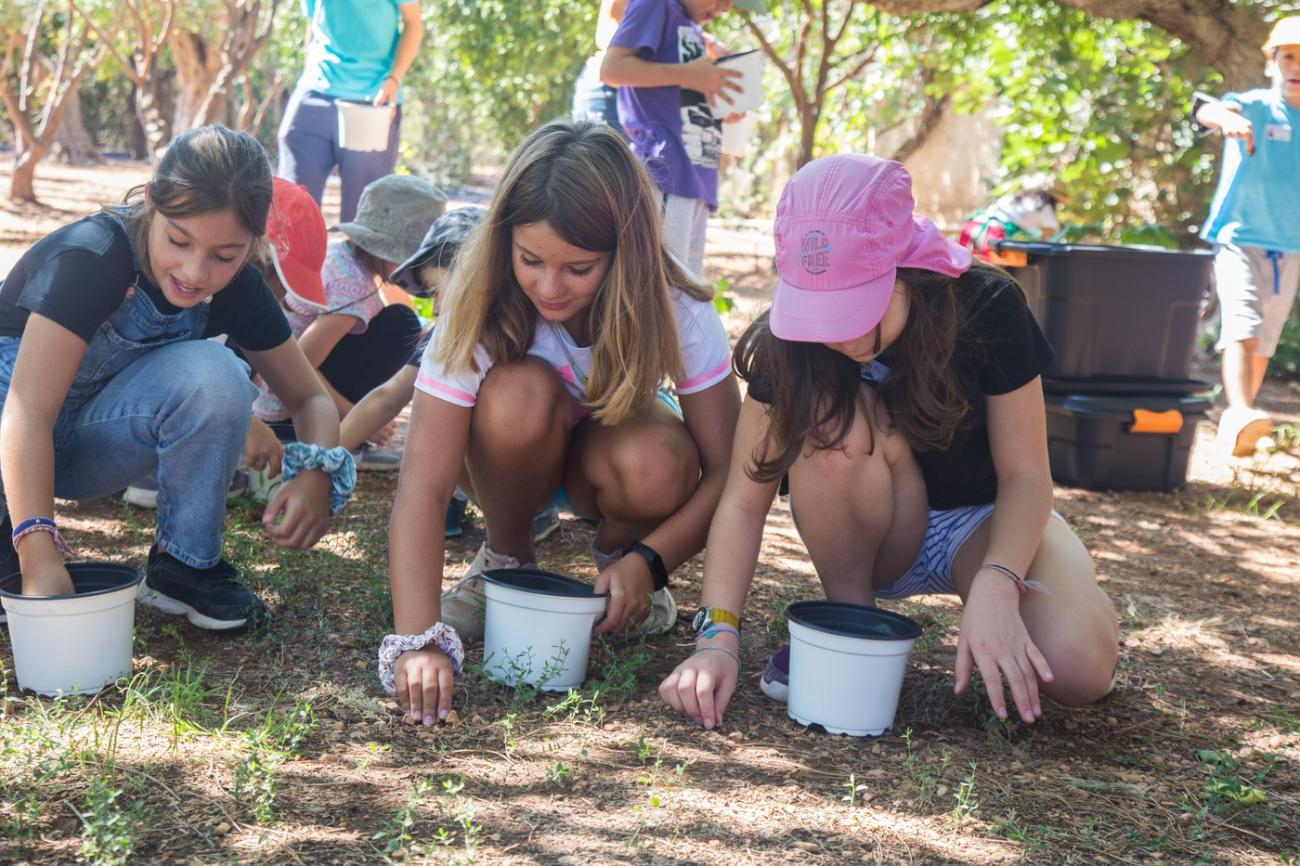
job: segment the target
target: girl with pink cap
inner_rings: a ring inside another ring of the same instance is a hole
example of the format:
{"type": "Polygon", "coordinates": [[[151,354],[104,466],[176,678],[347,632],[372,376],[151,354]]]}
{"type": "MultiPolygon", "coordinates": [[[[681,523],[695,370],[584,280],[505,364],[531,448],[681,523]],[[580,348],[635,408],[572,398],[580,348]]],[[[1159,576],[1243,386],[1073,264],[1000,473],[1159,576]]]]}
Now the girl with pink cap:
{"type": "MultiPolygon", "coordinates": [[[[964,601],[956,664],[956,691],[963,692],[978,667],[997,716],[1007,718],[1004,682],[1024,722],[1041,716],[1040,691],[1069,706],[1090,703],[1108,693],[1117,657],[1118,618],[1097,584],[1089,554],[1053,508],[1040,373],[1054,356],[1013,280],[1002,271],[972,263],[969,252],[945,238],[929,220],[914,214],[910,178],[901,164],[863,155],[840,155],[811,162],[793,177],[779,201],[775,229],[777,280],[772,307],[746,331],[735,351],[736,370],[748,383],[725,489],[710,529],[695,650],[659,687],[664,700],[708,729],[719,724],[739,679],[741,613],[757,560],[766,515],[783,478],[788,478],[792,513],[829,600],[860,604],[930,592],[957,593],[964,601]]],[[[770,658],[760,684],[766,694],[783,701],[788,685],[788,646],[770,658]]]]}

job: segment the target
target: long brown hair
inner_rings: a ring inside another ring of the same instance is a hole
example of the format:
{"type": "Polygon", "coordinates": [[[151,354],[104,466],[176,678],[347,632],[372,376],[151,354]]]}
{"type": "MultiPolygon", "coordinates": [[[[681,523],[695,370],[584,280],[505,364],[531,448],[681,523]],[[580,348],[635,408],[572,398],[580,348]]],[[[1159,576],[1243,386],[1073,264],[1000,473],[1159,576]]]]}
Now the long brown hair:
{"type": "MultiPolygon", "coordinates": [[[[769,389],[768,427],[763,439],[755,449],[748,475],[757,481],[770,482],[785,474],[804,450],[841,449],[860,406],[870,426],[874,451],[875,422],[865,402],[858,363],[824,344],[786,341],[771,334],[767,310],[744,332],[733,353],[738,376],[769,389]]],[[[899,269],[896,276],[908,292],[909,310],[905,326],[891,347],[890,373],[876,389],[894,427],[916,450],[943,450],[949,447],[973,408],[957,369],[951,362],[963,330],[963,308],[956,295],[961,279],[921,269],[899,269]]],[[[971,268],[982,275],[1005,272],[977,262],[971,268]]]]}
{"type": "Polygon", "coordinates": [[[683,365],[670,289],[707,301],[713,294],[693,278],[665,249],[661,235],[658,191],[623,139],[603,123],[557,120],[538,128],[514,151],[479,229],[475,230],[454,263],[444,294],[435,359],[451,371],[473,369],[475,348],[482,343],[494,365],[522,361],[532,343],[539,314],[516,281],[512,264],[512,227],[544,222],[566,242],[583,250],[612,253],[610,265],[586,316],[593,341],[591,374],[586,387],[586,404],[602,424],[614,424],[648,406],[665,376],[680,377],[683,365]]]}
{"type": "Polygon", "coordinates": [[[125,219],[137,256],[152,275],[148,241],[149,227],[155,212],[173,220],[231,209],[240,225],[255,237],[247,258],[257,264],[266,260],[265,235],[273,188],[271,166],[264,148],[253,136],[217,124],[190,130],[177,137],[168,147],[160,160],[153,179],[128,191],[125,201],[128,207],[125,219]]]}

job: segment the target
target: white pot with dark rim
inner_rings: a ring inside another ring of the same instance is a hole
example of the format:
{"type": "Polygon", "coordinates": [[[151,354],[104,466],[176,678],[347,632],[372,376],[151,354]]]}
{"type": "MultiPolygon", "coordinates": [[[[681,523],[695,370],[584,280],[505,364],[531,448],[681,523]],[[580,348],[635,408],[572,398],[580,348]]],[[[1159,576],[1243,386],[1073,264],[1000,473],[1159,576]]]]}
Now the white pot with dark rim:
{"type": "Polygon", "coordinates": [[[808,601],[789,605],[786,610],[791,641],[787,714],[803,725],[819,724],[829,733],[856,736],[879,736],[893,724],[909,653],[922,630],[920,624],[903,615],[873,607],[825,601],[808,601]]]}
{"type": "Polygon", "coordinates": [[[22,596],[20,573],[0,579],[0,599],[6,612],[18,686],[45,695],[92,694],[132,672],[132,645],[136,589],[143,577],[141,570],[125,564],[105,562],[68,563],[67,568],[76,592],[52,596],[22,596]]]}
{"type": "Polygon", "coordinates": [[[508,685],[529,684],[544,691],[565,692],[585,681],[593,626],[604,616],[610,593],[595,594],[593,586],[580,581],[536,569],[500,569],[485,571],[486,614],[484,644],[484,669],[492,680],[508,685]]]}

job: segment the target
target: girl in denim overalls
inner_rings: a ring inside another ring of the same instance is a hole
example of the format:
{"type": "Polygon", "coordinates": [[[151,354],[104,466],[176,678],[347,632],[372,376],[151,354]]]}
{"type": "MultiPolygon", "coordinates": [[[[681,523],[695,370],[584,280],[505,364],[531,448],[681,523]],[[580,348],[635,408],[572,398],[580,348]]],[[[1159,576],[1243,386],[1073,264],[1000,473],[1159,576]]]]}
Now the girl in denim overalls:
{"type": "Polygon", "coordinates": [[[22,570],[25,595],[55,595],[74,591],[63,557],[69,554],[53,520],[54,498],[85,499],[111,494],[136,478],[155,473],[159,484],[157,533],[140,599],[210,630],[238,628],[256,619],[264,608],[221,555],[226,492],[245,444],[255,392],[246,366],[225,346],[205,338],[225,333],[238,338],[253,366],[282,395],[307,443],[284,461],[292,476],[263,515],[268,531],[281,546],[309,548],[326,532],[330,511],[350,493],[351,459],[338,445],[338,414],[291,336],[283,315],[249,256],[260,255],[273,188],[270,166],[263,148],[248,135],[216,126],[189,131],[169,147],[153,180],[129,194],[127,207],[106,210],[57,230],[27,251],[0,286],[0,472],[7,511],[0,539],[0,568],[22,570]]]}

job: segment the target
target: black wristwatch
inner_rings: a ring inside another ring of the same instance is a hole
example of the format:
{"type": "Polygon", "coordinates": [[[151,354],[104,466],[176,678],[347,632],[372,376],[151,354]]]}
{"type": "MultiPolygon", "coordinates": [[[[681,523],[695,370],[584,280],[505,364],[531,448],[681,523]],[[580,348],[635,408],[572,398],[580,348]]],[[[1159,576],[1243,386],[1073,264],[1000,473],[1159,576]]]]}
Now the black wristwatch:
{"type": "Polygon", "coordinates": [[[660,556],[654,549],[641,542],[634,542],[624,549],[624,555],[636,553],[645,559],[649,567],[653,580],[654,589],[656,592],[665,588],[668,583],[668,573],[660,556]]]}

